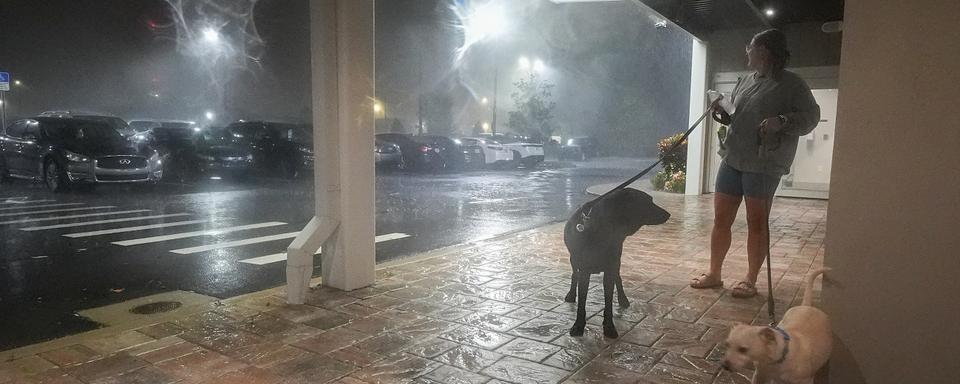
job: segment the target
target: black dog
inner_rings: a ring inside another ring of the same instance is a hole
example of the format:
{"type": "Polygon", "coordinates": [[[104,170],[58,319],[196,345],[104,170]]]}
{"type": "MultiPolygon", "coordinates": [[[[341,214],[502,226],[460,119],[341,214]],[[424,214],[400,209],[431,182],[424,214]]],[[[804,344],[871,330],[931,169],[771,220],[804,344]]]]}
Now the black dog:
{"type": "Polygon", "coordinates": [[[629,303],[623,290],[620,272],[621,258],[624,240],[635,233],[644,225],[659,225],[667,221],[671,214],[654,204],[650,195],[635,189],[625,188],[589,202],[580,207],[567,222],[564,231],[564,241],[570,255],[570,262],[573,270],[570,290],[564,301],[578,303],[576,322],[570,330],[570,336],[582,336],[586,325],[585,308],[591,273],[603,273],[604,310],[603,330],[606,337],[617,338],[619,335],[613,322],[612,300],[614,285],[618,291],[618,301],[621,307],[628,307],[629,303]]]}

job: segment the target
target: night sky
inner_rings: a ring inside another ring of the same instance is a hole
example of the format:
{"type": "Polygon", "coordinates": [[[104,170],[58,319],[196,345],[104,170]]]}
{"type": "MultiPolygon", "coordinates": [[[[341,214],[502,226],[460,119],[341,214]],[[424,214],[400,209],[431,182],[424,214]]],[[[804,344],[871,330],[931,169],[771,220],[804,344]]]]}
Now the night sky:
{"type": "MultiPolygon", "coordinates": [[[[454,100],[455,129],[468,133],[474,122],[490,121],[491,110],[479,105],[479,97],[492,97],[494,66],[500,66],[499,125],[505,131],[513,82],[525,75],[516,69],[518,56],[543,59],[548,69],[544,77],[554,84],[558,132],[566,136],[590,134],[613,141],[606,125],[627,110],[635,110],[629,131],[635,133],[637,144],[648,148],[655,139],[685,128],[688,110],[691,35],[675,27],[655,28],[657,16],[625,2],[559,5],[543,0],[506,0],[510,30],[504,37],[474,46],[459,63],[454,54],[463,40],[458,21],[446,0],[381,0],[377,2],[377,97],[385,103],[389,119],[398,118],[410,132],[416,124],[418,97],[425,92],[443,92],[454,100]]],[[[224,84],[213,84],[207,69],[211,62],[179,52],[169,6],[162,0],[5,0],[0,3],[0,70],[10,72],[25,85],[8,94],[11,114],[26,116],[49,110],[73,109],[112,114],[127,118],[149,117],[199,120],[206,110],[216,111],[220,125],[236,119],[273,119],[302,122],[310,117],[309,16],[307,0],[260,0],[253,11],[256,29],[263,43],[255,52],[259,60],[246,60],[243,70],[234,66],[212,66],[223,70],[214,76],[224,84]]],[[[225,40],[246,41],[229,26],[224,26],[225,40]]],[[[183,0],[189,8],[198,1],[240,4],[241,0],[183,0]]]]}

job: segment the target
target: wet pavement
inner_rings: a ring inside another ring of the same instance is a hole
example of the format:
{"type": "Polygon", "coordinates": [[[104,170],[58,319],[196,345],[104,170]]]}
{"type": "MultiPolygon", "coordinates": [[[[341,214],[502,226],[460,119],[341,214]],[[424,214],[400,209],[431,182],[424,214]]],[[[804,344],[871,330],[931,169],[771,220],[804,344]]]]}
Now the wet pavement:
{"type": "MultiPolygon", "coordinates": [[[[626,242],[621,276],[632,306],[614,309],[620,339],[604,339],[600,325],[601,289],[595,278],[588,299],[588,325],[584,337],[571,337],[567,333],[574,320],[575,305],[562,302],[569,285],[569,268],[560,225],[550,225],[443,251],[432,252],[378,270],[375,286],[351,292],[312,288],[305,305],[285,305],[281,288],[176,310],[166,317],[152,317],[1,354],[0,383],[491,383],[748,383],[749,372],[731,373],[720,370],[721,343],[734,321],[766,324],[765,298],[735,299],[725,289],[693,290],[687,286],[690,278],[707,267],[712,198],[655,194],[655,201],[674,214],[665,225],[643,228],[626,242]]],[[[777,198],[772,212],[773,280],[778,314],[799,302],[801,279],[811,268],[821,264],[826,221],[826,202],[777,198]]],[[[742,213],[734,227],[734,243],[724,272],[727,284],[745,272],[745,220],[742,213]]]]}
{"type": "MultiPolygon", "coordinates": [[[[80,316],[76,312],[163,292],[190,291],[221,299],[277,286],[284,282],[284,249],[312,215],[313,197],[312,180],[228,179],[207,179],[191,184],[163,184],[157,187],[99,186],[54,195],[40,185],[17,180],[0,186],[0,314],[0,350],[97,328],[101,325],[80,316]]],[[[536,169],[464,172],[433,175],[383,172],[377,175],[377,249],[379,263],[450,245],[466,243],[526,229],[563,219],[589,197],[582,192],[591,185],[621,180],[649,162],[641,160],[603,159],[585,163],[547,163],[536,169]]]]}

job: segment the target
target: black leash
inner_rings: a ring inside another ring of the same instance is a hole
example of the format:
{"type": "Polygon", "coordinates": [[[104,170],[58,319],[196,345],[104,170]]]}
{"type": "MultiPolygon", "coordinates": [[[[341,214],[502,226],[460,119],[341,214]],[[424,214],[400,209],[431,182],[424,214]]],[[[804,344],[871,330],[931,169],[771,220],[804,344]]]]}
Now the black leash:
{"type": "MultiPolygon", "coordinates": [[[[724,97],[720,96],[684,133],[679,140],[674,143],[670,148],[661,155],[657,161],[631,178],[593,200],[594,202],[604,198],[614,192],[625,188],[634,182],[647,174],[657,166],[661,164],[666,157],[671,154],[685,142],[689,136],[700,124],[712,110],[714,105],[724,97]]],[[[575,229],[579,232],[585,232],[592,210],[592,204],[590,208],[587,212],[581,212],[581,217],[575,229]]]]}
{"type": "Polygon", "coordinates": [[[706,117],[711,112],[712,108],[708,108],[708,110],[701,115],[695,123],[684,133],[680,139],[676,142],[666,151],[663,154],[656,162],[628,180],[600,196],[599,200],[614,192],[621,189],[624,189],[635,181],[643,177],[657,166],[663,162],[667,155],[671,154],[682,144],[686,141],[689,136],[699,125],[706,117]]]}
{"type": "MultiPolygon", "coordinates": [[[[772,279],[770,231],[770,213],[772,205],[773,194],[768,199],[764,201],[765,219],[765,225],[764,229],[766,236],[766,256],[768,288],[767,304],[771,327],[776,327],[777,323],[776,319],[774,295],[773,294],[772,279]]],[[[766,152],[766,147],[763,142],[763,135],[762,131],[758,131],[758,157],[765,158],[766,152]]],[[[764,194],[769,189],[768,182],[766,177],[762,177],[764,194]]],[[[767,162],[764,160],[764,170],[767,170],[767,162]]]]}

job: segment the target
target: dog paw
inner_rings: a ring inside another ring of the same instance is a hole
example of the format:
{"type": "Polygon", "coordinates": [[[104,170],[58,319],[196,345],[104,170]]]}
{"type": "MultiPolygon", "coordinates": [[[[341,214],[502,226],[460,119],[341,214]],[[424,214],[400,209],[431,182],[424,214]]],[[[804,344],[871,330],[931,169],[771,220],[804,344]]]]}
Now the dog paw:
{"type": "Polygon", "coordinates": [[[583,336],[585,329],[585,325],[577,325],[575,324],[570,330],[569,332],[570,336],[577,337],[583,336]]]}
{"type": "Polygon", "coordinates": [[[615,326],[611,324],[606,326],[606,324],[603,326],[604,336],[608,338],[615,339],[619,337],[619,334],[615,326]]]}
{"type": "Polygon", "coordinates": [[[570,292],[565,296],[564,301],[568,303],[576,303],[576,294],[572,292],[570,292]]]}

